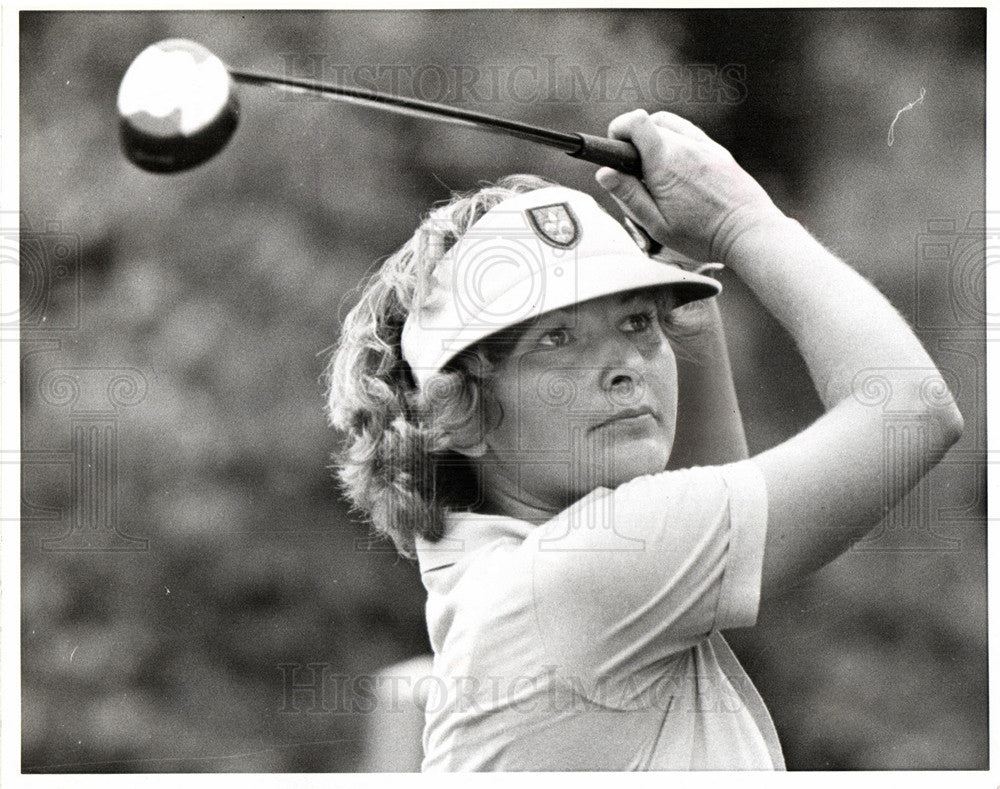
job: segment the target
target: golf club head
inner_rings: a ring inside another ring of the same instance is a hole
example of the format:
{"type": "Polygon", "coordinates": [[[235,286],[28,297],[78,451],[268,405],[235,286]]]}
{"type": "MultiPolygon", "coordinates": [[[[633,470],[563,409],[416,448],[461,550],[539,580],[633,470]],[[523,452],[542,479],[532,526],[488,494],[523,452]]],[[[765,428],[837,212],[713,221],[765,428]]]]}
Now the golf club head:
{"type": "Polygon", "coordinates": [[[221,60],[200,44],[184,39],[168,39],[149,46],[138,55],[126,71],[119,89],[117,104],[120,119],[121,143],[126,157],[141,169],[156,173],[171,173],[186,170],[204,162],[223,148],[237,128],[239,108],[231,75],[221,60]]]}

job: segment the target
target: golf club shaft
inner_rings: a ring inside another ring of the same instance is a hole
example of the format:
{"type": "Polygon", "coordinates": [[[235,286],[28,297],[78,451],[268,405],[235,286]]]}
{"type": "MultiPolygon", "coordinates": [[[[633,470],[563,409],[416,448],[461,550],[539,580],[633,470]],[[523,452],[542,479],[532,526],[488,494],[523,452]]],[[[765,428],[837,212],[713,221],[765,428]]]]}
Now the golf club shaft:
{"type": "Polygon", "coordinates": [[[329,85],[318,81],[285,77],[278,77],[229,68],[229,72],[235,81],[260,86],[272,86],[288,90],[311,93],[392,111],[401,112],[488,130],[556,148],[574,157],[596,164],[611,167],[625,173],[642,178],[641,162],[637,151],[630,143],[579,133],[561,132],[489,115],[417,99],[395,96],[360,88],[329,85]]]}

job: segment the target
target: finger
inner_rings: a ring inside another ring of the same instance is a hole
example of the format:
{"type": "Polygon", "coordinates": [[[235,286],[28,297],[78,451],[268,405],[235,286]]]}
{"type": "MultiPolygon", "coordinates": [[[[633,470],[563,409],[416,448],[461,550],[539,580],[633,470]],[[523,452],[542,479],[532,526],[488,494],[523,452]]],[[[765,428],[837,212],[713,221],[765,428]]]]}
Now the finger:
{"type": "Polygon", "coordinates": [[[658,127],[667,129],[691,138],[706,141],[711,141],[711,138],[699,127],[687,119],[673,113],[665,111],[658,111],[650,116],[651,122],[658,127]]]}
{"type": "Polygon", "coordinates": [[[608,128],[608,136],[621,140],[630,140],[640,148],[644,145],[655,145],[662,142],[662,133],[659,128],[652,123],[650,116],[645,110],[639,109],[620,115],[612,120],[608,128]]]}
{"type": "Polygon", "coordinates": [[[629,130],[637,121],[643,117],[648,117],[648,113],[643,109],[637,109],[620,115],[616,117],[609,123],[608,130],[608,136],[617,139],[628,139],[629,130]]]}
{"type": "Polygon", "coordinates": [[[626,216],[642,227],[657,240],[662,241],[666,230],[664,219],[653,198],[640,180],[631,176],[625,175],[606,167],[597,171],[595,177],[599,184],[607,190],[626,216]]]}
{"type": "Polygon", "coordinates": [[[651,167],[655,169],[662,166],[662,163],[670,160],[670,152],[691,144],[690,138],[679,135],[671,130],[662,128],[653,124],[648,114],[643,110],[638,110],[618,116],[609,125],[609,137],[632,142],[639,151],[644,173],[649,176],[651,167]]]}

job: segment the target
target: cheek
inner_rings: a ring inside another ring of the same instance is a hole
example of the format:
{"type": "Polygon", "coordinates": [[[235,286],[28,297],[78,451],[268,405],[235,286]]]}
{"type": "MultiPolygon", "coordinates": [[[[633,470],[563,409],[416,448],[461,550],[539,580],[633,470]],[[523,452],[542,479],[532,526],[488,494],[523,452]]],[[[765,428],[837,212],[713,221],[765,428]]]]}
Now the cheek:
{"type": "Polygon", "coordinates": [[[492,429],[487,437],[487,443],[496,449],[517,450],[561,449],[568,445],[568,436],[570,432],[569,417],[565,404],[544,376],[532,375],[523,370],[506,372],[506,377],[499,377],[492,393],[492,398],[497,419],[492,422],[492,429]]]}
{"type": "Polygon", "coordinates": [[[671,346],[666,342],[666,349],[663,354],[662,363],[656,367],[654,375],[655,379],[652,384],[659,395],[665,417],[669,417],[671,426],[676,419],[678,396],[678,374],[676,358],[671,346]]]}
{"type": "Polygon", "coordinates": [[[485,441],[488,445],[497,449],[509,450],[518,444],[517,437],[522,416],[516,389],[509,385],[510,378],[508,371],[502,371],[487,394],[487,399],[485,407],[486,419],[485,441]]]}
{"type": "Polygon", "coordinates": [[[655,407],[675,417],[678,388],[678,372],[676,356],[672,345],[666,337],[661,337],[659,342],[652,347],[648,346],[641,351],[644,360],[640,375],[644,385],[634,394],[637,400],[655,407]]]}

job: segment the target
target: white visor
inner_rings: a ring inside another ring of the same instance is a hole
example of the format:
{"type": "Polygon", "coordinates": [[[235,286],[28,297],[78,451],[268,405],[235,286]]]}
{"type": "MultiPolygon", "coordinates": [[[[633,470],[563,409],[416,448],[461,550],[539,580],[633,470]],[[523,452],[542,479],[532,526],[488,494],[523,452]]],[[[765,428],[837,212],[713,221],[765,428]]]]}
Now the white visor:
{"type": "Polygon", "coordinates": [[[504,201],[485,213],[438,262],[432,275],[419,283],[412,309],[404,324],[401,340],[402,353],[420,387],[463,350],[494,333],[556,309],[621,292],[652,287],[671,286],[678,304],[719,294],[722,286],[714,279],[647,256],[624,227],[587,194],[556,185],[524,193],[504,201]]]}

